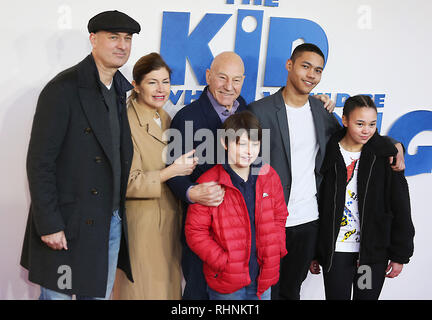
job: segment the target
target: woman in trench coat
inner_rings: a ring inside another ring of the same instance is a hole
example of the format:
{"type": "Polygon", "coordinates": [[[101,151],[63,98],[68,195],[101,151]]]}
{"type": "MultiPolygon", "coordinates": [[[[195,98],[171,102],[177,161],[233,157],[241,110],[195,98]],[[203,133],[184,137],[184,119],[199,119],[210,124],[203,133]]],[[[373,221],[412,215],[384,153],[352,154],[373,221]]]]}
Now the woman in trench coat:
{"type": "Polygon", "coordinates": [[[118,270],[117,276],[114,288],[114,299],[181,299],[181,246],[180,242],[181,222],[181,213],[179,200],[175,198],[165,181],[175,176],[191,174],[197,162],[197,158],[193,158],[193,151],[183,155],[174,161],[172,165],[166,167],[164,149],[168,145],[163,132],[170,127],[170,117],[162,108],[170,96],[170,78],[171,70],[158,53],[151,53],[139,59],[133,69],[133,83],[134,88],[128,102],[128,117],[131,129],[134,151],[133,159],[128,184],[126,196],[126,211],[129,235],[129,251],[134,282],[129,281],[123,272],[118,270]]]}

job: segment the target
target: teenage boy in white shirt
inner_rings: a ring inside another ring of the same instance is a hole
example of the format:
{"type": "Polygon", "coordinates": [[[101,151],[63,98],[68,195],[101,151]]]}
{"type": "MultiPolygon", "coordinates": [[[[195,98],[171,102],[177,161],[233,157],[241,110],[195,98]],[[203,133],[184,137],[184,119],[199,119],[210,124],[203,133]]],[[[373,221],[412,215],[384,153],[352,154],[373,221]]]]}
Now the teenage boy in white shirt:
{"type": "MultiPolygon", "coordinates": [[[[336,118],[324,108],[322,102],[310,97],[310,93],[320,81],[324,67],[325,57],[321,50],[314,44],[305,43],[296,47],[291,56],[286,63],[288,74],[286,85],[274,94],[252,103],[248,107],[258,118],[263,129],[270,129],[270,164],[280,176],[288,209],[289,215],[286,224],[286,240],[288,253],[281,261],[281,273],[279,283],[271,288],[272,299],[285,299],[296,300],[300,299],[300,291],[302,283],[306,277],[311,262],[314,257],[318,226],[318,218],[317,193],[322,177],[318,173],[324,158],[326,145],[332,134],[341,128],[336,118]]],[[[403,150],[401,144],[397,142],[398,153],[393,170],[404,170],[403,150]]]]}

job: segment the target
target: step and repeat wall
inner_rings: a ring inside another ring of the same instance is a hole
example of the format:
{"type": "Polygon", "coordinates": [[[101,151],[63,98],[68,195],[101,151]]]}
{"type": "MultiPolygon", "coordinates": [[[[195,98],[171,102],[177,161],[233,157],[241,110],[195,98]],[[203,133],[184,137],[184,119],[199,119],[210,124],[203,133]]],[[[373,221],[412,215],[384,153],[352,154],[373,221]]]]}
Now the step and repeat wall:
{"type": "MultiPolygon", "coordinates": [[[[3,5],[0,15],[3,38],[0,56],[2,62],[0,108],[0,251],[0,299],[33,299],[38,297],[39,287],[27,281],[27,271],[18,265],[30,201],[25,166],[26,155],[32,121],[38,95],[45,84],[58,73],[82,60],[91,50],[87,29],[88,20],[97,13],[114,9],[127,13],[141,24],[142,31],[133,37],[132,53],[128,62],[120,71],[130,80],[134,63],[142,56],[153,51],[160,52],[173,70],[171,95],[165,109],[172,115],[199,96],[205,85],[205,72],[215,55],[223,51],[235,51],[244,59],[246,70],[242,96],[249,102],[273,93],[286,83],[285,63],[295,46],[304,42],[312,42],[320,46],[327,58],[322,80],[312,94],[327,93],[336,103],[336,114],[341,115],[344,100],[353,94],[369,94],[378,106],[378,128],[381,134],[387,134],[404,143],[406,150],[406,174],[410,189],[412,215],[416,231],[414,256],[398,278],[386,280],[380,299],[432,299],[432,279],[423,272],[432,262],[429,239],[430,207],[427,194],[432,185],[432,111],[430,74],[432,73],[430,32],[432,21],[425,12],[432,12],[432,2],[428,0],[394,1],[352,0],[348,1],[326,0],[295,1],[291,0],[146,0],[111,1],[55,0],[33,1],[16,0],[3,5]]],[[[322,277],[309,274],[302,288],[302,299],[324,299],[322,277]]]]}

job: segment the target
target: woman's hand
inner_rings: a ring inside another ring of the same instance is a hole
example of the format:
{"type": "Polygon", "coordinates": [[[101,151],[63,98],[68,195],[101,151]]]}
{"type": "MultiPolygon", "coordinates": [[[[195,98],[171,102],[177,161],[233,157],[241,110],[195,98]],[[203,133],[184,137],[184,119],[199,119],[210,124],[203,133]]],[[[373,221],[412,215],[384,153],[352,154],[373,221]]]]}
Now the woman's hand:
{"type": "Polygon", "coordinates": [[[173,164],[169,166],[173,166],[175,175],[173,176],[181,176],[190,175],[193,171],[197,165],[198,159],[197,157],[192,157],[195,151],[196,150],[193,150],[189,152],[184,154],[175,160],[173,164]]]}
{"type": "Polygon", "coordinates": [[[183,176],[191,174],[195,168],[198,162],[198,158],[193,156],[195,150],[193,150],[184,154],[178,158],[169,166],[161,170],[160,174],[161,178],[161,182],[164,182],[176,176],[183,176]]]}

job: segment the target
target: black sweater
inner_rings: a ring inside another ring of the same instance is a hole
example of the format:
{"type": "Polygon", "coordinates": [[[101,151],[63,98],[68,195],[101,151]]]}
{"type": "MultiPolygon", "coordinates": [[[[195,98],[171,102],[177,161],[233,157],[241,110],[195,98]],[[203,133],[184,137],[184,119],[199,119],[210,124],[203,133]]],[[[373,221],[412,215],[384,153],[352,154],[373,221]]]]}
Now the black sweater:
{"type": "MultiPolygon", "coordinates": [[[[359,264],[371,264],[391,260],[398,263],[408,263],[413,251],[414,227],[411,218],[410,203],[408,185],[403,172],[396,172],[392,170],[389,161],[389,157],[395,155],[397,151],[393,144],[386,138],[376,134],[364,145],[359,162],[357,187],[358,191],[358,204],[360,219],[360,245],[359,264]]],[[[323,178],[319,194],[319,208],[320,214],[316,258],[326,273],[330,270],[336,242],[339,231],[345,203],[347,171],[338,143],[345,135],[347,129],[342,129],[333,135],[328,144],[325,158],[321,170],[323,178]]]]}

